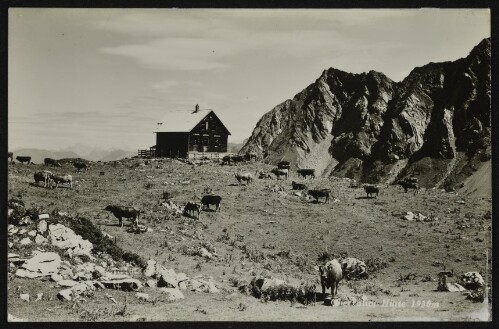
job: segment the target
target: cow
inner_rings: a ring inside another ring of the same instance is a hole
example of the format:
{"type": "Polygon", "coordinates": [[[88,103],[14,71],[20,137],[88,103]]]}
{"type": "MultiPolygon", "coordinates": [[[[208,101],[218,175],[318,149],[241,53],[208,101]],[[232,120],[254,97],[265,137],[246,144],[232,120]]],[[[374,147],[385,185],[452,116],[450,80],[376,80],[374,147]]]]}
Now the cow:
{"type": "Polygon", "coordinates": [[[270,173],[262,171],[256,171],[256,175],[257,174],[259,179],[272,179],[272,175],[270,173]]]}
{"type": "Polygon", "coordinates": [[[222,165],[226,165],[227,164],[243,162],[244,161],[244,157],[239,155],[227,155],[222,158],[222,165]]]}
{"type": "Polygon", "coordinates": [[[296,183],[293,181],[292,182],[292,189],[295,190],[306,190],[307,188],[308,187],[304,184],[296,183]]]}
{"type": "Polygon", "coordinates": [[[238,173],[235,173],[235,177],[238,181],[240,186],[241,184],[242,183],[240,182],[245,181],[247,186],[249,184],[253,181],[253,177],[251,173],[246,173],[242,174],[238,173]]]}
{"type": "Polygon", "coordinates": [[[379,189],[377,186],[369,184],[365,184],[363,187],[366,193],[368,198],[371,198],[374,193],[376,198],[377,198],[379,194],[379,189]]]}
{"type": "Polygon", "coordinates": [[[56,184],[55,188],[57,188],[59,184],[61,184],[65,183],[69,184],[70,189],[72,189],[73,186],[72,181],[72,176],[70,175],[52,175],[51,177],[52,179],[56,184]]]}
{"type": "Polygon", "coordinates": [[[310,190],[308,191],[308,195],[312,196],[316,201],[318,204],[320,198],[325,198],[325,202],[323,202],[328,204],[331,191],[328,189],[322,189],[318,190],[310,190]]]}
{"type": "Polygon", "coordinates": [[[31,163],[31,157],[29,156],[17,156],[16,159],[17,160],[22,164],[24,164],[26,161],[28,165],[29,164],[31,163]]]}
{"type": "Polygon", "coordinates": [[[289,170],[290,168],[290,162],[288,161],[280,161],[277,165],[278,168],[281,169],[285,169],[289,170]]]}
{"type": "Polygon", "coordinates": [[[45,166],[47,166],[51,165],[57,167],[61,167],[60,163],[56,160],[49,158],[45,158],[44,161],[45,166]]]}
{"type": "Polygon", "coordinates": [[[271,170],[271,174],[272,172],[277,178],[278,180],[281,176],[285,176],[286,181],[287,180],[289,175],[289,169],[285,169],[275,168],[271,170]]]}
{"type": "Polygon", "coordinates": [[[331,295],[334,297],[337,293],[338,288],[339,284],[343,277],[343,273],[341,265],[337,259],[334,259],[323,265],[316,266],[316,270],[318,270],[320,274],[320,278],[322,290],[324,296],[327,290],[327,289],[331,288],[331,295]]]}
{"type": "Polygon", "coordinates": [[[138,225],[140,214],[140,210],[134,207],[120,206],[113,205],[109,205],[104,208],[105,211],[109,211],[110,212],[117,218],[118,218],[120,227],[123,227],[123,218],[126,218],[131,219],[132,223],[136,228],[138,225]]]}
{"type": "Polygon", "coordinates": [[[74,162],[73,164],[77,171],[77,172],[81,172],[79,171],[83,170],[87,171],[89,167],[88,164],[81,162],[74,162]]]}
{"type": "Polygon", "coordinates": [[[257,159],[257,153],[253,152],[247,152],[245,155],[246,160],[249,161],[256,161],[257,159]]]}
{"type": "Polygon", "coordinates": [[[204,195],[201,200],[202,207],[203,211],[207,206],[208,210],[210,207],[210,205],[214,205],[217,207],[214,209],[220,211],[221,206],[220,206],[222,198],[218,195],[204,195]]]}
{"type": "Polygon", "coordinates": [[[419,186],[417,178],[413,177],[409,177],[405,179],[398,182],[397,184],[404,188],[405,192],[406,193],[407,193],[409,189],[415,189],[415,194],[418,194],[419,192],[419,186]]]}
{"type": "Polygon", "coordinates": [[[53,173],[49,171],[45,171],[41,172],[36,172],[34,175],[34,179],[36,184],[40,183],[38,182],[42,182],[45,184],[42,186],[46,187],[49,185],[51,178],[52,180],[53,173]]]}
{"type": "Polygon", "coordinates": [[[309,176],[313,178],[315,178],[315,169],[299,169],[298,168],[297,173],[304,178],[308,178],[306,177],[309,176]]]}
{"type": "Polygon", "coordinates": [[[185,205],[184,210],[184,215],[199,219],[200,214],[202,206],[201,204],[194,202],[189,202],[185,205]]]}
{"type": "Polygon", "coordinates": [[[10,159],[10,162],[13,162],[14,160],[13,156],[13,152],[8,152],[8,159],[10,159]]]}

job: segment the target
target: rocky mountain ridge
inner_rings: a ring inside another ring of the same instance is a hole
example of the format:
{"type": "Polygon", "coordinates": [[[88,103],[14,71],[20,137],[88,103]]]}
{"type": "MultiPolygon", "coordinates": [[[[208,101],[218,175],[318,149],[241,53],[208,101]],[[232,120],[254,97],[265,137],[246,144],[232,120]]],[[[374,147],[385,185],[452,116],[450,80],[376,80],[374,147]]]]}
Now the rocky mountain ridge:
{"type": "Polygon", "coordinates": [[[353,74],[332,68],[325,70],[317,80],[295,96],[278,105],[259,120],[251,136],[239,153],[257,152],[268,162],[273,163],[286,159],[298,167],[313,167],[324,176],[332,175],[359,179],[372,182],[392,182],[396,179],[410,174],[420,176],[424,186],[448,186],[455,185],[464,179],[456,170],[476,166],[482,161],[490,160],[490,138],[491,132],[490,113],[490,37],[482,41],[465,57],[452,62],[432,63],[416,68],[401,82],[394,82],[382,73],[372,71],[360,74],[353,74]]]}

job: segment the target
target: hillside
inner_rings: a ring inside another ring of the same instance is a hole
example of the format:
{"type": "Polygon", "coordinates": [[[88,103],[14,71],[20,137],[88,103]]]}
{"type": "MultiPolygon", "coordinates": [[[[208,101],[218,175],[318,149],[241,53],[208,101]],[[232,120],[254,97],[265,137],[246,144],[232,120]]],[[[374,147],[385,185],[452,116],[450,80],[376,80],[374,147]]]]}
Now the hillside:
{"type": "MultiPolygon", "coordinates": [[[[293,170],[288,181],[256,179],[252,184],[239,186],[234,177],[235,172],[252,172],[272,169],[271,165],[255,162],[226,166],[211,162],[197,166],[170,159],[130,159],[93,164],[88,171],[76,172],[70,164],[50,169],[56,174],[72,173],[73,187],[46,188],[33,182],[33,173],[47,168],[42,165],[9,165],[8,181],[9,209],[9,266],[7,283],[8,309],[11,318],[39,321],[391,321],[399,320],[474,321],[490,320],[490,295],[480,298],[491,284],[491,199],[434,189],[422,189],[419,194],[407,193],[395,186],[384,186],[378,198],[366,198],[363,188],[351,188],[350,180],[333,177],[301,180],[293,170]],[[324,306],[318,272],[314,267],[333,257],[346,261],[349,257],[364,262],[369,277],[345,278],[341,281],[334,307],[324,306]],[[438,291],[438,273],[445,269],[456,274],[447,279],[449,283],[461,282],[461,273],[478,271],[485,281],[483,290],[474,288],[461,292],[438,291]],[[93,244],[92,254],[79,255],[65,250],[79,239],[61,241],[50,236],[62,231],[49,225],[56,222],[68,226],[93,244]],[[205,209],[196,220],[182,214],[182,207],[189,201],[198,203],[207,187],[222,198],[220,211],[205,209]],[[116,218],[103,208],[112,204],[138,207],[141,211],[139,224],[144,226],[142,231],[132,230],[128,219],[121,228],[116,218]],[[40,252],[57,254],[62,262],[51,276],[24,270],[40,252]],[[291,189],[290,181],[300,181],[312,189],[327,188],[334,192],[329,201],[318,203],[291,189]],[[313,292],[306,301],[293,295],[305,287],[313,292]],[[12,199],[23,200],[27,211],[18,213],[12,199]],[[47,231],[43,226],[37,214],[49,214],[47,231]],[[120,280],[135,284],[131,287],[112,283],[120,280]],[[73,290],[70,302],[60,292],[73,290]],[[410,211],[418,219],[406,220],[410,211]],[[383,306],[387,301],[400,306],[383,306]],[[136,266],[148,261],[148,268],[136,266]],[[263,280],[268,288],[256,285],[263,280]],[[170,192],[171,198],[165,200],[165,192],[170,192]]],[[[464,188],[474,188],[482,183],[471,178],[464,188]]]]}
{"type": "Polygon", "coordinates": [[[136,155],[136,150],[135,152],[118,149],[108,150],[99,149],[81,145],[75,145],[74,147],[62,149],[63,150],[52,150],[29,148],[22,148],[13,150],[14,158],[17,156],[31,156],[33,163],[43,163],[45,158],[61,159],[66,158],[82,158],[91,161],[112,161],[136,155]]]}
{"type": "Polygon", "coordinates": [[[300,167],[312,167],[325,176],[330,175],[360,179],[367,182],[382,182],[410,175],[418,176],[424,186],[453,188],[463,180],[450,183],[446,178],[454,175],[457,154],[464,154],[471,160],[490,157],[490,39],[484,39],[467,57],[452,62],[432,63],[416,68],[402,82],[394,82],[383,74],[375,71],[359,74],[353,74],[332,68],[325,70],[317,80],[295,96],[278,105],[259,120],[251,136],[239,153],[257,152],[270,164],[285,159],[300,167]]]}

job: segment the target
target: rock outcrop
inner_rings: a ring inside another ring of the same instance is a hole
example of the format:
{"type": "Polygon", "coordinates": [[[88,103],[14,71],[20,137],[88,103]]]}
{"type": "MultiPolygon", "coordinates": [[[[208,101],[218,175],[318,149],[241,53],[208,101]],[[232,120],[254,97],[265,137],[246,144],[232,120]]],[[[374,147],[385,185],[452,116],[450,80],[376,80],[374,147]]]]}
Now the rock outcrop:
{"type": "Polygon", "coordinates": [[[255,152],[263,157],[264,161],[274,163],[283,160],[289,160],[294,167],[313,167],[318,174],[341,176],[373,182],[387,181],[392,182],[397,176],[402,177],[411,174],[419,177],[422,186],[443,185],[454,169],[459,154],[464,154],[468,157],[490,153],[491,124],[490,119],[490,38],[479,43],[467,57],[452,62],[432,63],[416,68],[402,82],[395,82],[381,73],[372,71],[360,74],[353,74],[332,68],[325,70],[317,80],[295,96],[278,105],[260,119],[251,136],[239,153],[255,152]],[[433,175],[440,178],[424,177],[430,167],[433,175]]]}

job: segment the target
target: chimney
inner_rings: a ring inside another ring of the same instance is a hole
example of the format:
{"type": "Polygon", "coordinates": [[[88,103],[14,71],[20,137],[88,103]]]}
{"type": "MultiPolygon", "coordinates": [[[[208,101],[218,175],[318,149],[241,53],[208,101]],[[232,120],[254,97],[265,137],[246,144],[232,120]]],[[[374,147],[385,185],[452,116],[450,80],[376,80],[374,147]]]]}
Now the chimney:
{"type": "Polygon", "coordinates": [[[196,104],[195,109],[193,113],[197,113],[199,110],[199,106],[200,105],[196,104]]]}

